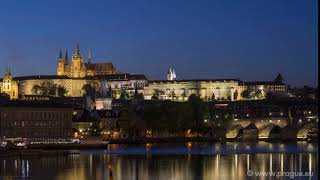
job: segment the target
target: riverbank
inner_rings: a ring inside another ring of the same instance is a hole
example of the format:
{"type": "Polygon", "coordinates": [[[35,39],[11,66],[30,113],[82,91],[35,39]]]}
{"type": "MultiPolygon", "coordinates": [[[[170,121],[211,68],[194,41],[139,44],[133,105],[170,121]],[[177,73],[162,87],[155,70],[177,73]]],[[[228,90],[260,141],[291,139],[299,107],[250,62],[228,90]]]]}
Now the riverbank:
{"type": "Polygon", "coordinates": [[[51,156],[64,156],[77,153],[78,152],[74,152],[66,150],[53,150],[35,149],[18,149],[20,148],[12,149],[11,149],[4,148],[0,149],[0,157],[13,157],[18,156],[16,157],[27,156],[35,156],[39,157],[44,156],[46,157],[51,156]]]}
{"type": "Polygon", "coordinates": [[[295,142],[267,142],[263,141],[253,142],[230,142],[226,141],[222,142],[195,142],[179,142],[145,143],[140,143],[104,144],[61,144],[57,145],[53,144],[39,145],[31,145],[26,149],[16,148],[6,149],[4,148],[0,149],[0,157],[23,157],[27,156],[34,157],[43,157],[66,156],[73,154],[85,153],[95,151],[108,154],[124,154],[128,155],[141,154],[139,155],[148,154],[155,154],[153,155],[161,154],[207,154],[241,154],[246,153],[250,154],[261,153],[272,153],[291,152],[292,149],[297,149],[291,153],[317,152],[318,143],[310,143],[305,141],[295,142]]]}
{"type": "MultiPolygon", "coordinates": [[[[33,149],[56,150],[79,150],[102,149],[107,149],[109,145],[125,145],[160,144],[164,144],[169,143],[173,144],[190,143],[220,143],[222,144],[230,142],[256,143],[262,142],[277,143],[292,143],[301,142],[294,138],[290,141],[270,140],[267,139],[258,141],[255,139],[249,139],[245,141],[240,141],[233,139],[218,139],[214,138],[194,137],[190,138],[182,137],[175,137],[169,138],[146,138],[124,139],[113,139],[103,140],[100,138],[85,140],[81,141],[81,143],[77,144],[34,144],[28,145],[28,149],[33,149]]],[[[307,141],[302,141],[303,143],[307,141]]]]}

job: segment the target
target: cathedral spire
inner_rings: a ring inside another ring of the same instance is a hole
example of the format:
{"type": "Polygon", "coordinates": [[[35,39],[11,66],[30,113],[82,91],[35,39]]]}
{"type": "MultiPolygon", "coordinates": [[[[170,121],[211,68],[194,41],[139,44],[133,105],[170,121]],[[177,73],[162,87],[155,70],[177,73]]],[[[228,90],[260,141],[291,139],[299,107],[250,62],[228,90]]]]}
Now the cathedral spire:
{"type": "Polygon", "coordinates": [[[68,53],[66,49],[65,60],[65,64],[68,65],[69,63],[68,57],[68,53]]]}
{"type": "Polygon", "coordinates": [[[78,54],[80,54],[79,43],[78,41],[77,44],[75,55],[76,54],[80,55],[78,54]]]}
{"type": "Polygon", "coordinates": [[[59,60],[63,59],[62,54],[61,48],[59,51],[59,60]]]}
{"type": "Polygon", "coordinates": [[[6,69],[5,76],[9,76],[7,75],[11,76],[10,68],[8,66],[6,69]]]}
{"type": "Polygon", "coordinates": [[[171,80],[176,80],[176,75],[175,70],[171,67],[170,67],[167,74],[167,80],[173,81],[171,80]]]}
{"type": "Polygon", "coordinates": [[[89,50],[88,52],[88,64],[91,64],[92,62],[91,54],[89,50]]]}

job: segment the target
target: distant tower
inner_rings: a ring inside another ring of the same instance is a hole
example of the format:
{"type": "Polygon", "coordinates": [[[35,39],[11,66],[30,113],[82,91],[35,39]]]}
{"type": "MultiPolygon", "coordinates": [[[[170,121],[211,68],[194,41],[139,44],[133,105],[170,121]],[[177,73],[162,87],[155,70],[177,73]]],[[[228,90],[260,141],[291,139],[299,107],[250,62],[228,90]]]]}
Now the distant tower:
{"type": "Polygon", "coordinates": [[[17,82],[13,80],[11,73],[9,68],[7,68],[3,79],[3,82],[0,82],[0,93],[5,93],[9,95],[10,97],[10,99],[17,99],[18,97],[18,86],[17,82]]]}
{"type": "Polygon", "coordinates": [[[174,69],[170,67],[167,73],[167,80],[171,80],[170,81],[176,80],[176,74],[174,69]]]}
{"type": "Polygon", "coordinates": [[[61,49],[60,49],[58,61],[57,74],[58,76],[62,76],[65,75],[64,66],[65,63],[63,58],[62,55],[61,49]]]}

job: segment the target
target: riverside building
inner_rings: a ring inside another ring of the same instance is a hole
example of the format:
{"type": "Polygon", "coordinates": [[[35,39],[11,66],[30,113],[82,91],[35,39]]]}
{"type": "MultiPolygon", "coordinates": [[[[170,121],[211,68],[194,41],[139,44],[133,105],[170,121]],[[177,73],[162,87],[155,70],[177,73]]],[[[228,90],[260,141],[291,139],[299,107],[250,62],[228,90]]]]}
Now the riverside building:
{"type": "Polygon", "coordinates": [[[14,101],[9,101],[5,103],[0,105],[0,136],[8,138],[17,138],[15,137],[27,138],[31,141],[37,142],[42,141],[42,142],[47,141],[60,139],[69,140],[72,136],[72,116],[73,112],[72,108],[66,106],[62,104],[58,103],[43,101],[24,101],[16,100],[14,101]]]}

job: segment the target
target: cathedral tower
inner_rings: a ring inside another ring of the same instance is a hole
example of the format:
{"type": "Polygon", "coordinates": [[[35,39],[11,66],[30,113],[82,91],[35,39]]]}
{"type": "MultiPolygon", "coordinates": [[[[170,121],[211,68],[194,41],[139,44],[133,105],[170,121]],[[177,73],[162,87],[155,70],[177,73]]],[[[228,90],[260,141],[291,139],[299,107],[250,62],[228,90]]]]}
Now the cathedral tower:
{"type": "Polygon", "coordinates": [[[58,61],[57,74],[59,76],[65,75],[65,68],[64,63],[65,63],[63,59],[61,49],[60,49],[58,61]]]}
{"type": "Polygon", "coordinates": [[[72,57],[71,72],[71,76],[75,78],[85,77],[86,76],[86,72],[84,64],[82,55],[80,53],[79,45],[77,42],[77,46],[74,54],[72,57]]]}
{"type": "Polygon", "coordinates": [[[176,80],[176,74],[174,69],[170,67],[167,73],[167,80],[171,80],[170,81],[176,80]]]}

